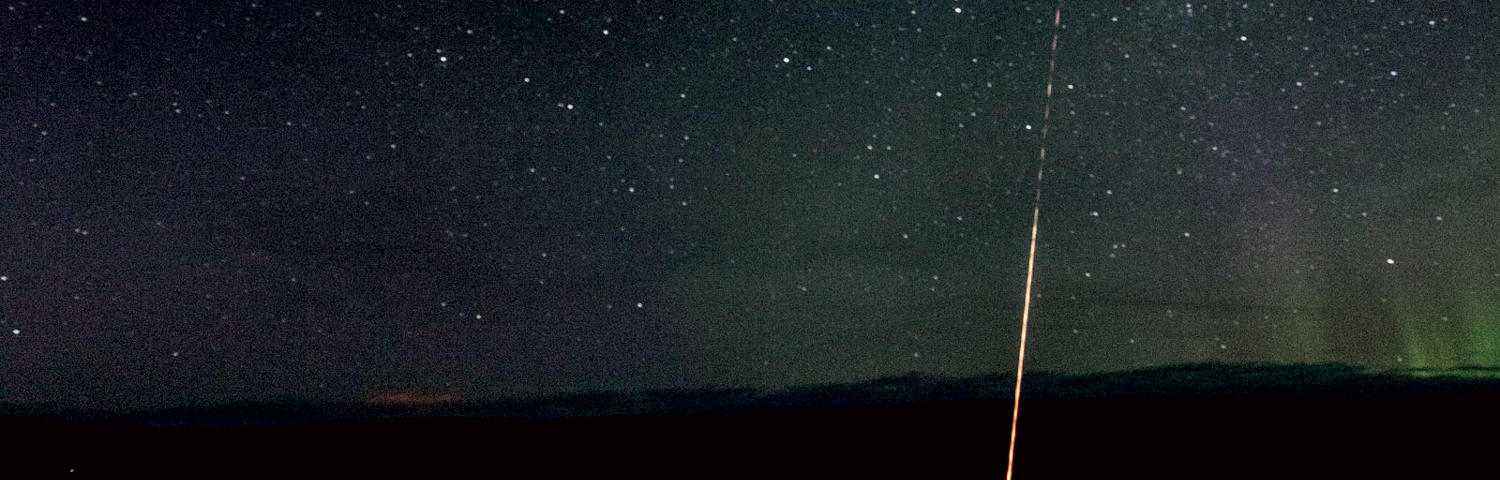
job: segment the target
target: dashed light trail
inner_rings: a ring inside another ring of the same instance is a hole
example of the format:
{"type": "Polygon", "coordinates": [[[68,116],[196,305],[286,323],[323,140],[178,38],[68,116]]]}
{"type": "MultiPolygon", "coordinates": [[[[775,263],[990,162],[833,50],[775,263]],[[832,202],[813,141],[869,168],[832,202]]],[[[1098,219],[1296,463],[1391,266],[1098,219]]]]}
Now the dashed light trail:
{"type": "Polygon", "coordinates": [[[1016,368],[1016,377],[1006,476],[1007,480],[1012,480],[1015,460],[1015,449],[1023,373],[1033,285],[1040,208],[1042,175],[1045,162],[1048,131],[1048,124],[1056,63],[1062,1],[1058,1],[1054,16],[1054,35],[1051,46],[1051,56],[1046,86],[1046,99],[1044,107],[1033,210],[1033,220],[1031,232],[1019,347],[1016,368]]]}

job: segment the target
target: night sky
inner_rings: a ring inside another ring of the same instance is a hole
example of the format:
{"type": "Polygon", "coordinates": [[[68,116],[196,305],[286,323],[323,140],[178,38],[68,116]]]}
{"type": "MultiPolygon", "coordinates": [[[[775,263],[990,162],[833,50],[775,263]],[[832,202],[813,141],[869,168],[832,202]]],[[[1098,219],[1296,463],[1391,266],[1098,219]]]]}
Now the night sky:
{"type": "MultiPolygon", "coordinates": [[[[1041,1],[336,2],[321,6],[298,2],[6,2],[0,19],[0,402],[51,402],[97,409],[280,398],[364,399],[403,394],[475,399],[599,389],[785,385],[853,381],[909,372],[965,376],[1014,369],[1056,3],[1041,1]]],[[[1500,12],[1487,2],[1067,1],[1062,12],[1045,168],[1027,370],[1094,373],[1187,362],[1342,362],[1375,368],[1500,365],[1500,31],[1500,12]]]]}

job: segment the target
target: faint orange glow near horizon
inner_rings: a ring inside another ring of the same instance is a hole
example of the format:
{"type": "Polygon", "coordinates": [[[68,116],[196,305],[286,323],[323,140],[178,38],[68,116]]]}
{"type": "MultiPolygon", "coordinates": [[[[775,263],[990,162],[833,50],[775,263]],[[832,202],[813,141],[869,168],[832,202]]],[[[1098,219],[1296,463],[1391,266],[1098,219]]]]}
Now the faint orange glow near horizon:
{"type": "Polygon", "coordinates": [[[430,405],[456,402],[460,400],[458,396],[449,394],[441,395],[427,395],[407,393],[388,394],[378,395],[367,400],[367,403],[376,404],[399,405],[430,405]]]}

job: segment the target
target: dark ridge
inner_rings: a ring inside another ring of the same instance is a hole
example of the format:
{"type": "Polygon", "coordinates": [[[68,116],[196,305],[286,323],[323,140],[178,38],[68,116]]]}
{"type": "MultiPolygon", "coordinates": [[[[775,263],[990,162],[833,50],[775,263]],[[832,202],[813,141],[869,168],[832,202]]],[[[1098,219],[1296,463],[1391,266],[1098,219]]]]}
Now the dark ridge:
{"type": "MultiPolygon", "coordinates": [[[[293,399],[120,412],[67,410],[54,404],[0,404],[0,418],[25,418],[124,426],[183,426],[288,425],[349,420],[406,418],[575,418],[630,415],[698,415],[770,410],[842,407],[961,400],[1011,400],[1014,374],[992,374],[964,377],[949,377],[913,372],[861,382],[794,386],[775,391],[740,388],[669,389],[638,392],[601,391],[528,398],[481,400],[444,399],[430,402],[334,402],[293,399]]],[[[1450,369],[1419,369],[1373,373],[1360,367],[1337,363],[1304,365],[1203,363],[1165,366],[1118,372],[1069,375],[1040,372],[1026,375],[1022,400],[1068,400],[1189,397],[1275,397],[1362,400],[1444,397],[1500,391],[1500,368],[1469,366],[1450,369]]]]}
{"type": "MultiPolygon", "coordinates": [[[[47,412],[45,407],[9,405],[0,423],[8,447],[5,472],[18,479],[66,474],[176,473],[188,477],[289,473],[346,478],[356,475],[491,478],[530,471],[589,477],[641,474],[657,477],[1003,478],[1012,407],[1009,374],[953,378],[913,373],[856,383],[800,386],[772,392],[743,389],[685,389],[644,392],[596,392],[543,398],[401,404],[282,402],[131,412],[47,412]]],[[[1347,365],[1231,365],[1199,364],[1085,375],[1028,374],[1016,449],[1016,478],[1389,478],[1415,473],[1422,478],[1460,478],[1443,472],[1470,472],[1494,445],[1485,436],[1499,426],[1500,378],[1475,378],[1473,369],[1422,377],[1408,372],[1369,373],[1347,365]]]]}

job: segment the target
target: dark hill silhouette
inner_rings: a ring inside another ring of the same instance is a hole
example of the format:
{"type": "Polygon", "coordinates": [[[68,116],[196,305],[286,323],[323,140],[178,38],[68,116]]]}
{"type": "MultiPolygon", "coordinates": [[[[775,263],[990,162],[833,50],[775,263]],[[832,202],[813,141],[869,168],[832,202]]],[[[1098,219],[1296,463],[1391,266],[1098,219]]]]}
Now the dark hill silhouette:
{"type": "MultiPolygon", "coordinates": [[[[594,392],[541,398],[476,401],[328,403],[288,401],[134,412],[87,412],[52,410],[40,405],[9,405],[0,423],[8,442],[25,439],[12,453],[10,465],[44,470],[183,472],[252,471],[350,474],[360,470],[389,475],[396,468],[487,473],[492,476],[544,471],[594,476],[633,473],[680,477],[837,476],[1002,477],[1010,418],[1012,376],[939,377],[914,373],[854,383],[800,386],[769,392],[746,389],[682,389],[641,392],[594,392]]],[[[1406,470],[1439,479],[1432,469],[1469,467],[1496,444],[1488,438],[1500,422],[1500,372],[1487,368],[1371,373],[1349,365],[1238,365],[1196,364],[1087,375],[1027,374],[1017,447],[1017,478],[1387,478],[1406,470]]]]}

